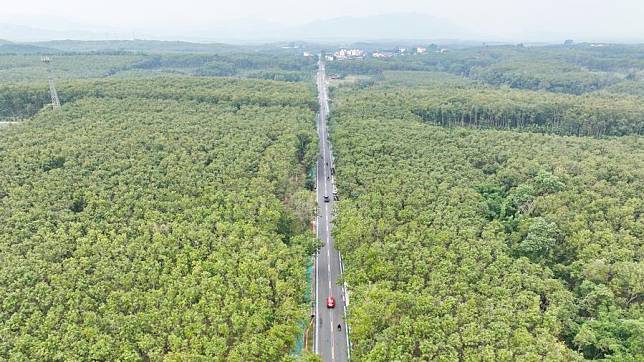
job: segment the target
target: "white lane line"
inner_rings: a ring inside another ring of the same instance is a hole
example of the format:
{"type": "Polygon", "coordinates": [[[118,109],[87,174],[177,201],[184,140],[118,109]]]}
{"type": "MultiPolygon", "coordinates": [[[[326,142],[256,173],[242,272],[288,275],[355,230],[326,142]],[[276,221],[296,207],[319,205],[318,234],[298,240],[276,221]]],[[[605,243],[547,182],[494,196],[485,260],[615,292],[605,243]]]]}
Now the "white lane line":
{"type": "MultiPolygon", "coordinates": [[[[347,322],[347,310],[349,299],[346,283],[343,283],[342,289],[343,293],[343,311],[345,322],[345,331],[347,351],[347,358],[350,360],[349,326],[347,322]]],[[[322,114],[329,112],[329,107],[326,89],[326,83],[324,79],[324,69],[323,65],[320,65],[321,70],[319,73],[320,81],[319,79],[320,90],[319,92],[323,102],[321,109],[322,114]]],[[[325,162],[328,157],[330,163],[329,167],[333,167],[331,152],[331,146],[329,143],[329,153],[327,156],[326,147],[326,142],[328,142],[326,129],[326,117],[324,117],[324,123],[320,122],[320,128],[325,134],[323,145],[325,162]]],[[[328,228],[330,222],[327,208],[325,204],[325,224],[327,239],[325,244],[330,245],[329,233],[328,228]]],[[[340,277],[343,277],[344,269],[342,258],[338,251],[338,256],[340,273],[340,277]]],[[[326,189],[326,174],[323,181],[325,184],[325,191],[326,189]]],[[[327,249],[327,253],[331,252],[328,247],[327,249]]],[[[326,163],[325,165],[325,173],[326,171],[326,163]]],[[[333,341],[335,345],[335,337],[333,341]]]]}
{"type": "MultiPolygon", "coordinates": [[[[326,113],[328,113],[328,103],[323,73],[324,67],[320,64],[321,71],[318,74],[318,78],[319,92],[321,100],[320,116],[318,124],[318,136],[322,143],[323,181],[324,189],[324,195],[326,195],[328,190],[327,180],[327,170],[332,164],[330,143],[327,150],[328,135],[326,127],[326,113]]],[[[318,202],[324,202],[324,215],[321,216],[320,221],[324,222],[325,238],[325,246],[327,249],[327,259],[328,281],[329,293],[332,294],[331,253],[331,241],[329,232],[330,218],[328,204],[319,198],[319,177],[316,181],[318,185],[316,189],[317,198],[318,202]]],[[[333,312],[330,308],[329,311],[330,326],[332,341],[332,360],[336,361],[335,350],[335,324],[333,312]]],[[[348,296],[346,290],[346,285],[344,285],[343,291],[345,295],[342,296],[344,317],[346,321],[348,296]]],[[[345,331],[347,347],[347,355],[350,359],[350,346],[348,334],[348,325],[347,323],[345,331]]],[[[339,267],[340,277],[344,273],[341,257],[338,251],[339,267]]],[[[319,313],[319,296],[316,305],[316,313],[319,313]]],[[[317,229],[318,238],[320,238],[320,229],[318,222],[317,229]]],[[[318,260],[316,257],[316,265],[319,266],[318,260]]],[[[316,285],[316,292],[320,290],[316,285]]],[[[319,353],[318,346],[315,350],[319,353]]]]}
{"type": "Polygon", "coordinates": [[[329,314],[331,323],[330,324],[331,333],[332,339],[332,346],[331,353],[332,351],[331,357],[332,355],[332,360],[335,361],[335,343],[334,324],[333,314],[331,309],[329,309],[329,314]]]}
{"type": "MultiPolygon", "coordinates": [[[[320,301],[319,294],[319,251],[317,251],[315,259],[315,277],[316,289],[315,314],[315,333],[314,352],[319,354],[319,342],[320,334],[318,330],[320,326],[318,322],[320,317],[319,310],[319,305],[320,301]]],[[[316,172],[316,200],[319,204],[319,168],[316,172]]],[[[316,215],[316,235],[319,240],[320,234],[319,215],[316,215]]],[[[320,124],[320,115],[318,115],[318,128],[320,124]]],[[[318,161],[318,166],[320,163],[318,161]]]]}
{"type": "MultiPolygon", "coordinates": [[[[319,343],[320,335],[319,331],[320,327],[321,327],[319,323],[320,317],[320,304],[321,300],[319,294],[320,290],[319,285],[319,250],[316,256],[315,262],[316,274],[316,283],[315,322],[316,326],[315,331],[315,344],[314,349],[315,353],[319,354],[319,343]]],[[[316,199],[318,203],[320,202],[319,193],[319,173],[317,173],[316,178],[316,199]]],[[[320,238],[320,217],[316,221],[316,233],[319,240],[320,238]]],[[[323,109],[318,116],[318,129],[320,129],[322,124],[323,109]]],[[[321,160],[319,163],[324,171],[324,160],[321,160]]],[[[322,87],[321,78],[320,76],[319,86],[322,87]]]]}
{"type": "MultiPolygon", "coordinates": [[[[350,353],[351,351],[349,337],[349,325],[347,317],[347,309],[349,305],[349,298],[348,291],[346,287],[346,282],[344,282],[342,287],[344,294],[344,300],[343,309],[345,324],[345,332],[347,351],[347,358],[349,361],[351,357],[350,353]]],[[[344,269],[342,258],[338,251],[338,256],[340,264],[340,275],[342,278],[344,269]]]]}
{"type": "MultiPolygon", "coordinates": [[[[321,138],[322,144],[324,166],[323,171],[324,180],[323,181],[325,193],[326,196],[326,184],[327,172],[328,160],[326,148],[326,138],[324,137],[324,133],[320,133],[319,137],[321,138]]],[[[321,123],[320,128],[323,128],[321,123]]]]}
{"type": "MultiPolygon", "coordinates": [[[[324,190],[324,196],[327,196],[327,171],[329,159],[326,146],[327,141],[326,124],[326,113],[325,115],[326,106],[323,104],[321,108],[320,137],[322,142],[324,166],[323,178],[324,190]]],[[[331,281],[332,277],[331,268],[331,258],[329,232],[329,227],[328,216],[329,218],[328,206],[325,199],[324,210],[324,214],[325,240],[327,252],[327,266],[328,274],[327,278],[329,291],[329,295],[332,295],[332,285],[331,281]]],[[[331,309],[329,309],[330,325],[330,331],[332,339],[332,343],[331,356],[333,361],[335,361],[335,338],[334,329],[335,323],[331,309]]],[[[322,100],[325,104],[325,98],[324,88],[322,84],[323,77],[321,73],[320,76],[321,79],[320,84],[322,85],[320,94],[322,95],[322,100]]]]}
{"type": "Polygon", "coordinates": [[[324,208],[325,216],[324,225],[326,233],[325,241],[326,245],[327,257],[327,266],[329,275],[328,276],[328,280],[329,294],[332,294],[331,273],[331,259],[330,248],[331,250],[330,243],[329,234],[328,211],[328,206],[325,202],[324,208]]]}
{"type": "MultiPolygon", "coordinates": [[[[315,297],[316,301],[315,302],[315,329],[314,334],[315,332],[314,352],[318,354],[319,339],[319,335],[318,330],[319,326],[318,322],[319,314],[319,268],[318,264],[319,256],[319,251],[317,251],[315,259],[315,282],[316,286],[315,297]]],[[[319,203],[319,189],[318,191],[319,183],[319,179],[317,169],[316,171],[316,199],[319,203]]],[[[320,235],[319,234],[320,230],[319,225],[319,221],[316,214],[316,235],[319,240],[320,235]]]]}
{"type": "Polygon", "coordinates": [[[318,256],[316,255],[315,265],[316,271],[316,296],[315,309],[316,307],[315,314],[315,342],[314,349],[315,353],[318,353],[319,339],[319,335],[318,330],[319,326],[318,322],[319,314],[319,284],[318,280],[319,276],[318,277],[319,272],[318,261],[318,256]]]}

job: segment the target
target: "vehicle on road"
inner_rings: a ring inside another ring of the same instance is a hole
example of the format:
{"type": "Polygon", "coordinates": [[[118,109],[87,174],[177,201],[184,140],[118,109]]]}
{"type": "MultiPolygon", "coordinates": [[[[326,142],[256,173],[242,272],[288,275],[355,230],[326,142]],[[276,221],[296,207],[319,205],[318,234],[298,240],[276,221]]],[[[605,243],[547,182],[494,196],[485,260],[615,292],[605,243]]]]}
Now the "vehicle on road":
{"type": "Polygon", "coordinates": [[[334,298],[335,297],[330,296],[328,297],[327,298],[327,308],[335,308],[336,302],[334,298]]]}
{"type": "Polygon", "coordinates": [[[324,202],[326,203],[330,202],[330,197],[328,195],[324,195],[324,202]]]}

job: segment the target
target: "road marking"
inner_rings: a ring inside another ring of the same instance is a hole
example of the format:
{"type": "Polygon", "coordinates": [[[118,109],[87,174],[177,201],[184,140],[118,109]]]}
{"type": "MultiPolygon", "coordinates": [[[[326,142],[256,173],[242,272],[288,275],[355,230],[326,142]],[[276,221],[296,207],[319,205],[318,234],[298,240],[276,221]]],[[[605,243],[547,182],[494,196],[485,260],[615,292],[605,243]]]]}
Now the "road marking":
{"type": "MultiPolygon", "coordinates": [[[[319,353],[319,336],[318,327],[319,329],[318,319],[320,318],[319,309],[319,304],[320,300],[319,295],[319,250],[315,257],[315,299],[316,297],[315,306],[315,317],[314,315],[315,323],[315,332],[314,351],[316,354],[319,353]]],[[[319,204],[319,168],[316,172],[316,200],[319,204]]],[[[318,215],[316,215],[316,235],[319,240],[320,236],[319,233],[320,231],[319,224],[318,215]]],[[[318,128],[321,121],[319,119],[320,115],[318,115],[318,128]]]]}
{"type": "Polygon", "coordinates": [[[335,339],[334,328],[335,322],[334,324],[333,314],[331,309],[329,309],[329,313],[331,322],[330,325],[332,340],[332,352],[331,357],[332,355],[332,360],[335,361],[335,339]]]}
{"type": "MultiPolygon", "coordinates": [[[[320,106],[320,111],[318,121],[318,134],[321,144],[322,157],[319,163],[323,168],[320,173],[318,169],[316,184],[316,197],[320,213],[316,227],[316,232],[319,240],[323,239],[327,255],[327,277],[329,292],[329,296],[333,295],[333,285],[332,280],[337,282],[337,274],[335,277],[331,272],[331,265],[332,261],[331,256],[332,240],[329,232],[332,215],[330,215],[329,206],[334,204],[328,203],[319,196],[319,186],[320,176],[322,176],[323,186],[323,195],[327,196],[328,190],[334,181],[328,181],[327,178],[333,163],[333,159],[331,154],[332,150],[328,137],[326,118],[329,111],[328,97],[326,87],[327,83],[324,76],[325,68],[321,60],[319,63],[318,82],[318,87],[320,106]],[[324,229],[320,229],[320,222],[324,223],[324,229]],[[324,203],[324,208],[320,207],[319,203],[324,203]],[[321,237],[323,232],[325,232],[324,238],[321,237]]],[[[350,358],[350,343],[348,334],[347,313],[348,296],[346,289],[346,283],[340,288],[339,295],[342,297],[335,300],[341,300],[343,304],[343,311],[345,322],[345,330],[347,353],[347,358],[350,358]]],[[[328,308],[330,325],[329,326],[331,334],[331,359],[336,362],[336,348],[334,309],[328,308]]],[[[321,301],[320,295],[316,295],[316,312],[318,325],[316,328],[316,345],[315,349],[316,353],[321,354],[319,343],[319,333],[322,329],[322,320],[319,316],[319,308],[321,301]]],[[[316,294],[320,291],[318,278],[319,268],[319,257],[322,255],[320,250],[316,255],[316,294]]],[[[338,269],[341,278],[344,270],[340,253],[338,252],[337,256],[338,260],[338,269]]]]}

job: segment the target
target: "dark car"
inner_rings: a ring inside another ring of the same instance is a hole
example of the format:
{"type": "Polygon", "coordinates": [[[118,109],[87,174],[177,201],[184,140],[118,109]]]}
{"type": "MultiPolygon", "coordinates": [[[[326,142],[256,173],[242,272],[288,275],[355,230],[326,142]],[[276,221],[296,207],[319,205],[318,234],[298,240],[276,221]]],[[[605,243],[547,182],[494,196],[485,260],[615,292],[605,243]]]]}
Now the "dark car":
{"type": "Polygon", "coordinates": [[[329,201],[330,203],[330,197],[328,195],[324,195],[324,202],[328,203],[329,201]]]}

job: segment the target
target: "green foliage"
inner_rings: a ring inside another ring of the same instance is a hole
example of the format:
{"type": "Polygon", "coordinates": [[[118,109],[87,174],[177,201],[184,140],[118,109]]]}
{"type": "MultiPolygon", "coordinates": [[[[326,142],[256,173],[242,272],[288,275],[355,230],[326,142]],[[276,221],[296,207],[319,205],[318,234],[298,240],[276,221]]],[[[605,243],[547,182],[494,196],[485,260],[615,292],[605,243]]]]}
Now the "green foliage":
{"type": "Polygon", "coordinates": [[[389,86],[385,84],[365,89],[341,88],[337,91],[342,107],[339,112],[358,110],[355,115],[362,118],[394,116],[400,118],[415,120],[448,127],[461,126],[484,128],[518,129],[567,135],[600,137],[634,134],[644,134],[644,101],[641,97],[603,93],[599,94],[594,93],[578,96],[510,89],[497,89],[475,86],[469,87],[453,86],[451,80],[446,83],[414,88],[389,86]]]}
{"type": "Polygon", "coordinates": [[[401,86],[418,87],[449,87],[462,88],[475,86],[477,82],[467,78],[443,72],[430,72],[408,71],[385,71],[383,74],[383,85],[393,88],[401,86]]]}
{"type": "MultiPolygon", "coordinates": [[[[130,64],[143,60],[145,56],[133,54],[61,54],[50,56],[53,62],[52,69],[52,75],[57,79],[65,79],[63,80],[86,78],[97,78],[111,75],[130,64]]],[[[47,81],[47,68],[41,61],[41,55],[0,55],[0,81],[4,83],[8,82],[47,81]]]]}
{"type": "Polygon", "coordinates": [[[556,245],[556,238],[559,233],[557,227],[554,223],[550,223],[541,217],[532,219],[525,238],[516,245],[516,251],[518,255],[525,256],[532,260],[534,262],[538,262],[552,258],[552,251],[556,245]]]}
{"type": "Polygon", "coordinates": [[[244,77],[248,78],[281,81],[295,82],[304,81],[312,79],[312,73],[308,72],[298,71],[288,71],[278,69],[274,70],[263,70],[251,71],[244,74],[244,77]]]}
{"type": "MultiPolygon", "coordinates": [[[[642,45],[525,47],[501,46],[458,49],[413,56],[328,63],[326,71],[346,78],[335,83],[331,129],[341,199],[334,229],[337,245],[343,254],[351,300],[349,315],[354,360],[603,360],[636,361],[644,359],[644,267],[643,262],[644,118],[641,79],[644,63],[642,45]]],[[[307,311],[305,267],[318,246],[307,229],[315,211],[314,184],[317,140],[312,121],[318,108],[312,84],[296,83],[311,79],[316,61],[291,52],[244,52],[215,45],[220,53],[68,54],[55,57],[63,112],[50,112],[46,82],[0,85],[0,118],[36,118],[2,130],[0,153],[0,358],[17,360],[118,359],[129,360],[319,360],[311,354],[291,355],[307,311]],[[266,79],[244,80],[209,76],[227,76],[266,79]]],[[[45,80],[38,57],[4,55],[0,57],[0,80],[45,80]]],[[[188,43],[160,44],[116,41],[127,47],[193,49],[188,43]]],[[[54,42],[43,46],[89,49],[106,44],[54,42]]]]}
{"type": "MultiPolygon", "coordinates": [[[[126,99],[131,97],[183,101],[190,101],[209,104],[222,104],[239,108],[243,105],[250,104],[261,106],[298,106],[305,105],[312,110],[317,110],[318,104],[312,95],[313,85],[307,84],[293,84],[292,88],[286,88],[279,82],[242,80],[221,78],[215,79],[208,78],[176,77],[165,76],[150,78],[81,80],[58,83],[58,91],[62,104],[86,97],[104,97],[126,99]]],[[[0,85],[0,118],[24,118],[32,116],[50,102],[48,87],[44,84],[0,85]]]]}
{"type": "Polygon", "coordinates": [[[574,46],[537,46],[527,47],[505,46],[489,46],[458,49],[447,48],[447,52],[439,52],[436,48],[424,55],[397,56],[392,58],[368,58],[364,60],[331,62],[327,66],[328,72],[344,76],[352,74],[377,75],[389,71],[416,71],[445,72],[481,81],[493,86],[504,86],[523,89],[552,91],[561,93],[580,94],[607,88],[619,87],[622,82],[636,79],[644,67],[644,53],[642,45],[612,45],[592,46],[587,43],[574,46]]]}
{"type": "Polygon", "coordinates": [[[636,80],[632,81],[625,81],[606,88],[605,91],[613,93],[629,94],[634,95],[640,96],[644,96],[644,80],[636,80]]]}
{"type": "Polygon", "coordinates": [[[71,83],[60,88],[67,100],[61,112],[44,111],[22,124],[4,129],[0,138],[0,353],[2,360],[288,360],[308,313],[306,274],[309,260],[317,245],[308,228],[315,196],[304,188],[306,173],[315,160],[315,137],[312,87],[277,82],[194,79],[178,79],[71,83]]]}
{"type": "MultiPolygon", "coordinates": [[[[312,79],[316,65],[316,60],[309,57],[303,57],[300,52],[294,53],[283,53],[272,50],[263,50],[259,52],[247,53],[240,49],[236,52],[224,51],[218,54],[190,53],[177,53],[147,54],[120,52],[98,53],[66,53],[50,55],[53,79],[62,80],[113,77],[133,77],[167,75],[171,74],[187,76],[232,76],[295,82],[312,79]]],[[[48,74],[39,54],[26,54],[22,55],[0,54],[0,82],[21,82],[46,81],[48,74]]]]}
{"type": "MultiPolygon", "coordinates": [[[[441,87],[439,82],[420,82],[407,88],[386,84],[364,89],[344,88],[334,91],[331,131],[341,200],[334,228],[336,241],[346,264],[346,279],[351,293],[350,321],[354,360],[553,360],[608,359],[634,361],[642,359],[642,317],[644,294],[642,257],[644,233],[641,211],[644,207],[644,142],[638,135],[607,140],[520,132],[437,127],[423,122],[409,110],[434,107],[445,110],[451,102],[455,113],[482,97],[502,107],[510,95],[526,94],[526,106],[542,94],[523,91],[441,87]]],[[[540,106],[524,109],[526,119],[538,117],[540,106]]],[[[584,97],[543,95],[552,99],[570,98],[579,103],[584,97]]]]}
{"type": "Polygon", "coordinates": [[[537,90],[544,90],[555,92],[578,94],[594,91],[618,82],[622,79],[617,75],[605,72],[593,72],[586,70],[579,66],[559,61],[536,61],[532,59],[512,61],[497,63],[487,67],[475,67],[470,72],[470,76],[492,85],[505,85],[514,88],[537,90]]]}

